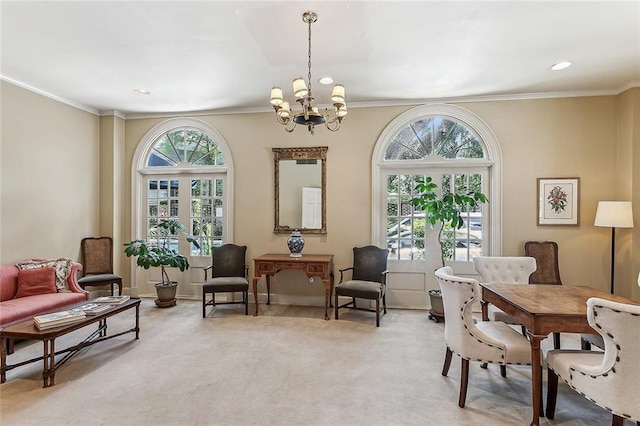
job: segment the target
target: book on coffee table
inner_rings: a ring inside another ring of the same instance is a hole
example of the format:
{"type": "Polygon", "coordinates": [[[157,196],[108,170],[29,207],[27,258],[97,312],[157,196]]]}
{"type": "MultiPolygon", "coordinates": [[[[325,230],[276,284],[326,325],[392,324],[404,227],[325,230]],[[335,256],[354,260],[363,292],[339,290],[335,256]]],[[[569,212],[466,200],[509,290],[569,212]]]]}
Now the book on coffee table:
{"type": "Polygon", "coordinates": [[[85,319],[86,315],[83,311],[76,309],[62,311],[36,316],[34,318],[34,325],[40,330],[51,328],[71,323],[85,319]]]}
{"type": "Polygon", "coordinates": [[[108,296],[98,297],[90,302],[103,304],[118,305],[123,303],[130,299],[130,296],[126,295],[122,295],[124,296],[108,296]]]}
{"type": "Polygon", "coordinates": [[[112,305],[104,303],[88,303],[75,308],[84,312],[87,316],[96,315],[106,311],[110,309],[112,305]]]}

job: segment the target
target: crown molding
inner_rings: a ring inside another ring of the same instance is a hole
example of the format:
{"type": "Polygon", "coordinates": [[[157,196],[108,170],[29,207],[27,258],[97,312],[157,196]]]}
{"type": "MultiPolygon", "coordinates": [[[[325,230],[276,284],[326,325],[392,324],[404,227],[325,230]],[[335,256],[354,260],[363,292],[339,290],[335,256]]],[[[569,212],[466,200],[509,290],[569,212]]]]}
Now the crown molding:
{"type": "Polygon", "coordinates": [[[2,80],[22,88],[38,94],[73,107],[95,115],[100,115],[99,110],[77,102],[57,96],[34,87],[0,74],[0,80],[2,80]]]}
{"type": "MultiPolygon", "coordinates": [[[[412,106],[430,103],[464,103],[502,101],[513,101],[543,99],[600,96],[615,96],[633,88],[640,87],[640,81],[632,81],[617,89],[556,92],[529,93],[517,94],[467,96],[443,98],[427,98],[383,101],[349,102],[349,108],[391,107],[400,106],[412,106]]],[[[273,111],[271,107],[232,108],[192,111],[179,111],[150,113],[146,112],[138,113],[127,113],[116,110],[101,110],[67,99],[57,96],[0,74],[0,79],[30,91],[98,116],[114,116],[125,120],[132,119],[169,118],[180,116],[190,116],[194,117],[201,116],[264,113],[273,111]]],[[[322,108],[330,105],[317,105],[322,108]]]]}

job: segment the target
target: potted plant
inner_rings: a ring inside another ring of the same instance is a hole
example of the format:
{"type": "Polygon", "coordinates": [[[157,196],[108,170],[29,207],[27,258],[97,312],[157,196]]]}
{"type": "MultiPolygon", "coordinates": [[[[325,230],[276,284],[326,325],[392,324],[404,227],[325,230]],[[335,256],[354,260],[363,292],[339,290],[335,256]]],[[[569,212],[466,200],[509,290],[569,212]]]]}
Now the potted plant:
{"type": "Polygon", "coordinates": [[[177,283],[170,280],[166,270],[167,267],[175,267],[183,272],[189,268],[189,259],[170,246],[171,237],[176,237],[180,234],[185,235],[187,241],[200,248],[196,239],[186,233],[186,227],[175,219],[162,219],[151,232],[147,240],[137,239],[124,244],[124,252],[127,257],[137,257],[136,264],[145,269],[152,267],[161,267],[162,282],[155,284],[158,297],[157,305],[162,307],[175,305],[175,298],[177,283]]]}
{"type": "MultiPolygon", "coordinates": [[[[482,193],[471,189],[462,194],[454,194],[450,192],[442,194],[437,191],[438,187],[431,177],[425,177],[424,179],[417,181],[415,188],[418,195],[411,199],[414,208],[425,212],[425,220],[433,229],[436,225],[440,226],[438,233],[438,241],[441,246],[441,265],[444,265],[445,249],[441,237],[444,228],[459,229],[464,225],[463,213],[479,203],[487,203],[489,199],[482,193]]],[[[430,290],[429,294],[431,302],[430,318],[437,320],[444,318],[444,312],[440,290],[430,290]]]]}

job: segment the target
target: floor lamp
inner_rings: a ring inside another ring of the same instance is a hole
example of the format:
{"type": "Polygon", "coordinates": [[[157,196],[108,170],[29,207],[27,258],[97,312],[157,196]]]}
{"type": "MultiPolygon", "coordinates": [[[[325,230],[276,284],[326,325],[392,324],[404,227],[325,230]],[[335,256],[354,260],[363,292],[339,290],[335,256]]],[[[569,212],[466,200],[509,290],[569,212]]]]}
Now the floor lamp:
{"type": "Polygon", "coordinates": [[[598,204],[594,225],[600,227],[610,227],[612,232],[611,255],[611,294],[614,294],[615,255],[615,228],[633,228],[633,222],[632,203],[629,201],[600,201],[598,204]]]}

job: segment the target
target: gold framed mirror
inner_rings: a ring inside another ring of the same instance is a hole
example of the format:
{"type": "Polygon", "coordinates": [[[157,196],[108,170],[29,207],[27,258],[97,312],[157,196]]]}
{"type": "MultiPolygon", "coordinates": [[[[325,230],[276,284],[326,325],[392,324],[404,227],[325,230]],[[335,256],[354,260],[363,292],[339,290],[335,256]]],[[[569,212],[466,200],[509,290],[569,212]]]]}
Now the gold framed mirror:
{"type": "Polygon", "coordinates": [[[301,233],[314,234],[326,234],[326,158],[328,147],[309,147],[305,148],[272,148],[274,155],[274,172],[275,180],[274,203],[275,217],[274,234],[290,233],[297,228],[301,233]]]}

